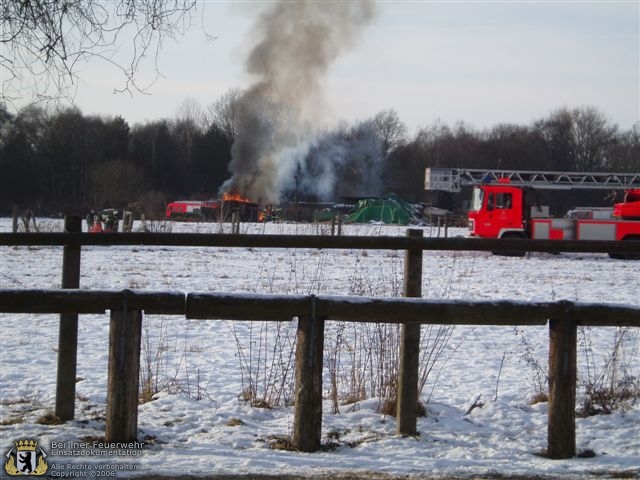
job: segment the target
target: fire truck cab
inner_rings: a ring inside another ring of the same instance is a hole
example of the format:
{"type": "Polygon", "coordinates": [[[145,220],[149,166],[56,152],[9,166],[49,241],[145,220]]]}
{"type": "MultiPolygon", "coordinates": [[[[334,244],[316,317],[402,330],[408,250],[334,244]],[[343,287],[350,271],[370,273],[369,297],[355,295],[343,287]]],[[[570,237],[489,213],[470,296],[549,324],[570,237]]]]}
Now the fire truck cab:
{"type": "Polygon", "coordinates": [[[523,189],[509,185],[504,181],[494,185],[486,185],[474,187],[468,216],[470,235],[486,238],[521,237],[526,237],[526,224],[524,214],[523,189]]]}

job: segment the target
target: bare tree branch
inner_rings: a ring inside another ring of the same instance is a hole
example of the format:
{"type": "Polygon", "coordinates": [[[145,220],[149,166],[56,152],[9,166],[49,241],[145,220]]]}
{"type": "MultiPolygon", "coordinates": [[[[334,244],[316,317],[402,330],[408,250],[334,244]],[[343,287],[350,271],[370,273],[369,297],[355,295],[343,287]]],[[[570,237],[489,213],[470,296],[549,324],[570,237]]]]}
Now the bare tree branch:
{"type": "Polygon", "coordinates": [[[224,94],[213,104],[208,107],[208,117],[207,119],[210,124],[216,124],[229,140],[230,144],[233,143],[238,134],[239,127],[238,115],[239,104],[238,101],[241,95],[241,91],[236,88],[232,88],[224,94]]]}
{"type": "Polygon", "coordinates": [[[114,89],[119,92],[145,92],[159,76],[157,59],[164,40],[183,34],[191,27],[192,17],[198,6],[197,0],[0,0],[0,102],[7,103],[46,100],[70,96],[77,85],[79,64],[93,58],[102,59],[119,71],[123,78],[122,85],[114,89]],[[150,82],[140,85],[138,76],[144,60],[152,59],[155,76],[150,82]]]}

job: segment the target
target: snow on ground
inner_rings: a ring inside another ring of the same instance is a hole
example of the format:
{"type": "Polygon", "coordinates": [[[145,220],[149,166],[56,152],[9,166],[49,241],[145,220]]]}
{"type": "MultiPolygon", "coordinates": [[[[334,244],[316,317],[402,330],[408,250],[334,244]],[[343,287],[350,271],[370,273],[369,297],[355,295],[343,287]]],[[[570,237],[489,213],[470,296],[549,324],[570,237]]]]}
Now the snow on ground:
{"type": "MultiPolygon", "coordinates": [[[[329,358],[332,346],[342,341],[337,379],[341,401],[346,399],[355,373],[373,381],[364,364],[381,356],[375,341],[395,338],[395,327],[328,323],[327,327],[323,442],[334,447],[318,453],[306,454],[270,448],[276,440],[292,433],[293,407],[256,408],[241,399],[249,370],[257,381],[257,393],[291,395],[291,374],[280,389],[275,388],[292,348],[296,322],[265,326],[260,323],[193,320],[169,316],[147,316],[144,320],[142,372],[152,371],[163,390],[139,408],[139,438],[147,442],[139,456],[108,457],[108,465],[135,468],[116,472],[119,477],[149,474],[195,475],[256,473],[313,475],[356,471],[433,476],[523,475],[571,478],[610,478],[615,475],[640,476],[640,406],[637,401],[623,412],[577,419],[577,450],[595,452],[593,457],[554,461],[539,455],[546,447],[547,403],[531,403],[547,365],[548,332],[546,327],[458,327],[443,330],[423,328],[423,337],[447,336],[421,392],[428,414],[418,420],[418,438],[405,438],[395,435],[395,418],[379,413],[380,399],[370,398],[339,406],[340,413],[331,413],[329,358]],[[478,397],[482,405],[467,412],[478,397]]],[[[81,288],[166,290],[388,296],[401,295],[404,252],[385,251],[151,247],[83,247],[81,288]]],[[[49,464],[91,464],[93,471],[106,460],[89,456],[63,457],[50,453],[52,442],[85,442],[103,435],[107,374],[108,315],[80,316],[76,420],[63,425],[40,425],[35,420],[54,408],[57,353],[58,319],[57,315],[0,315],[0,450],[6,454],[17,439],[36,438],[49,454],[49,464]]],[[[640,262],[615,261],[601,254],[535,254],[522,258],[496,257],[484,252],[424,252],[423,296],[428,298],[471,299],[566,300],[639,305],[640,262]]],[[[599,378],[612,354],[614,342],[622,338],[619,358],[626,377],[640,379],[640,333],[638,329],[590,328],[579,330],[579,384],[599,378]]],[[[0,247],[0,288],[58,288],[61,280],[62,247],[0,247]]],[[[242,233],[329,234],[327,226],[295,224],[242,224],[242,233]]],[[[375,225],[346,225],[342,231],[348,235],[404,235],[407,228],[375,225]]],[[[218,233],[228,225],[174,223],[157,225],[180,231],[218,233]]],[[[45,228],[60,229],[60,221],[41,221],[45,228]]],[[[10,231],[10,219],[0,219],[0,231],[10,231]]],[[[424,227],[426,237],[444,233],[434,228],[424,227]]],[[[450,230],[449,235],[464,235],[464,230],[450,230]]]]}

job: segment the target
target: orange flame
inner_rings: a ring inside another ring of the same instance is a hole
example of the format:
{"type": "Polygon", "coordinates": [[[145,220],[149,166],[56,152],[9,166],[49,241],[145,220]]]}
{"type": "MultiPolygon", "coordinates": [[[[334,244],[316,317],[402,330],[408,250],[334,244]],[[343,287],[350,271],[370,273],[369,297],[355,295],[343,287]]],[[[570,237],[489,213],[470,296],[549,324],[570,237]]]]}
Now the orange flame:
{"type": "Polygon", "coordinates": [[[232,191],[234,190],[223,193],[222,198],[223,201],[237,201],[246,203],[250,203],[250,200],[237,191],[232,191]]]}

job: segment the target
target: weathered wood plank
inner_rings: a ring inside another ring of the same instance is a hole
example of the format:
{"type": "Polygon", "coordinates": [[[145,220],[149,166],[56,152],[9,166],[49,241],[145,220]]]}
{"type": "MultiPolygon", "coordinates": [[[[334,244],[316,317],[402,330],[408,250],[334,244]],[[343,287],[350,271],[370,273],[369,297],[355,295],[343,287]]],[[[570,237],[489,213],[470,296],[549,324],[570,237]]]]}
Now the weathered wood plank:
{"type": "Polygon", "coordinates": [[[577,337],[577,328],[576,323],[566,319],[552,319],[549,323],[550,338],[549,345],[549,391],[548,414],[548,442],[547,455],[553,459],[564,459],[574,457],[576,452],[575,414],[577,369],[576,365],[577,337]]]}
{"type": "MultiPolygon", "coordinates": [[[[62,420],[72,420],[74,416],[75,406],[78,330],[78,312],[68,312],[60,314],[58,346],[56,393],[55,414],[62,420]]],[[[71,244],[65,246],[63,250],[62,289],[78,289],[80,281],[81,257],[81,245],[71,244]]],[[[82,219],[78,216],[66,216],[64,225],[67,232],[74,233],[82,231],[82,219]]]]}
{"type": "Polygon", "coordinates": [[[486,239],[462,237],[446,238],[414,238],[398,236],[380,236],[376,237],[354,236],[306,235],[217,234],[181,233],[102,233],[98,235],[89,233],[15,233],[1,232],[0,237],[0,245],[57,245],[61,246],[70,244],[103,246],[118,245],[133,245],[191,247],[197,246],[206,247],[298,248],[325,249],[353,249],[398,250],[416,249],[442,251],[528,251],[533,252],[640,253],[640,242],[564,240],[504,239],[486,239]]]}
{"type": "Polygon", "coordinates": [[[186,316],[190,319],[238,319],[268,321],[291,321],[292,317],[307,316],[313,296],[305,295],[262,295],[235,293],[217,293],[188,293],[186,301],[186,316]]]}
{"type": "Polygon", "coordinates": [[[571,317],[578,325],[585,326],[631,326],[640,327],[640,307],[632,305],[608,304],[582,303],[576,303],[571,308],[571,317]]]}
{"type": "MultiPolygon", "coordinates": [[[[418,388],[418,380],[420,345],[420,333],[421,325],[417,323],[403,323],[401,331],[399,361],[398,389],[396,407],[396,421],[397,433],[403,435],[417,435],[418,388]]],[[[418,249],[410,249],[405,252],[404,267],[404,278],[403,293],[404,297],[421,298],[422,292],[423,251],[418,249]]],[[[422,230],[413,229],[407,232],[408,237],[422,237],[422,230]]]]}
{"type": "Polygon", "coordinates": [[[318,315],[329,320],[380,323],[404,323],[513,326],[518,325],[545,325],[548,318],[560,318],[570,313],[577,325],[602,326],[625,326],[640,327],[640,306],[621,304],[574,303],[569,301],[543,302],[465,300],[438,300],[418,298],[381,298],[371,297],[283,295],[216,293],[151,292],[134,290],[114,291],[110,290],[60,289],[0,289],[0,313],[103,313],[107,310],[121,308],[125,299],[131,308],[142,309],[149,314],[183,315],[195,319],[259,320],[290,321],[292,317],[306,315],[313,297],[318,315]]]}
{"type": "Polygon", "coordinates": [[[396,298],[344,297],[335,297],[317,296],[317,310],[328,319],[358,322],[387,323],[401,323],[407,321],[428,324],[487,325],[505,326],[522,325],[545,325],[548,319],[571,313],[578,324],[597,326],[633,326],[640,327],[640,307],[629,305],[580,304],[567,301],[547,302],[539,302],[464,300],[443,300],[396,298]]]}
{"type": "Polygon", "coordinates": [[[139,379],[142,313],[140,310],[126,311],[112,310],[110,320],[107,401],[105,425],[105,439],[106,443],[115,442],[130,442],[137,440],[137,427],[139,392],[139,379]]]}
{"type": "Polygon", "coordinates": [[[62,290],[50,289],[0,289],[0,311],[7,313],[63,313],[100,314],[111,309],[121,309],[124,302],[128,303],[129,308],[142,309],[149,314],[184,315],[185,311],[185,294],[181,292],[162,292],[131,290],[97,290],[75,289],[62,290]]]}
{"type": "Polygon", "coordinates": [[[294,421],[292,443],[297,450],[305,452],[313,452],[318,450],[321,445],[322,415],[322,382],[324,335],[324,320],[315,316],[312,312],[309,316],[298,318],[296,353],[295,388],[294,394],[295,404],[294,421]]]}

